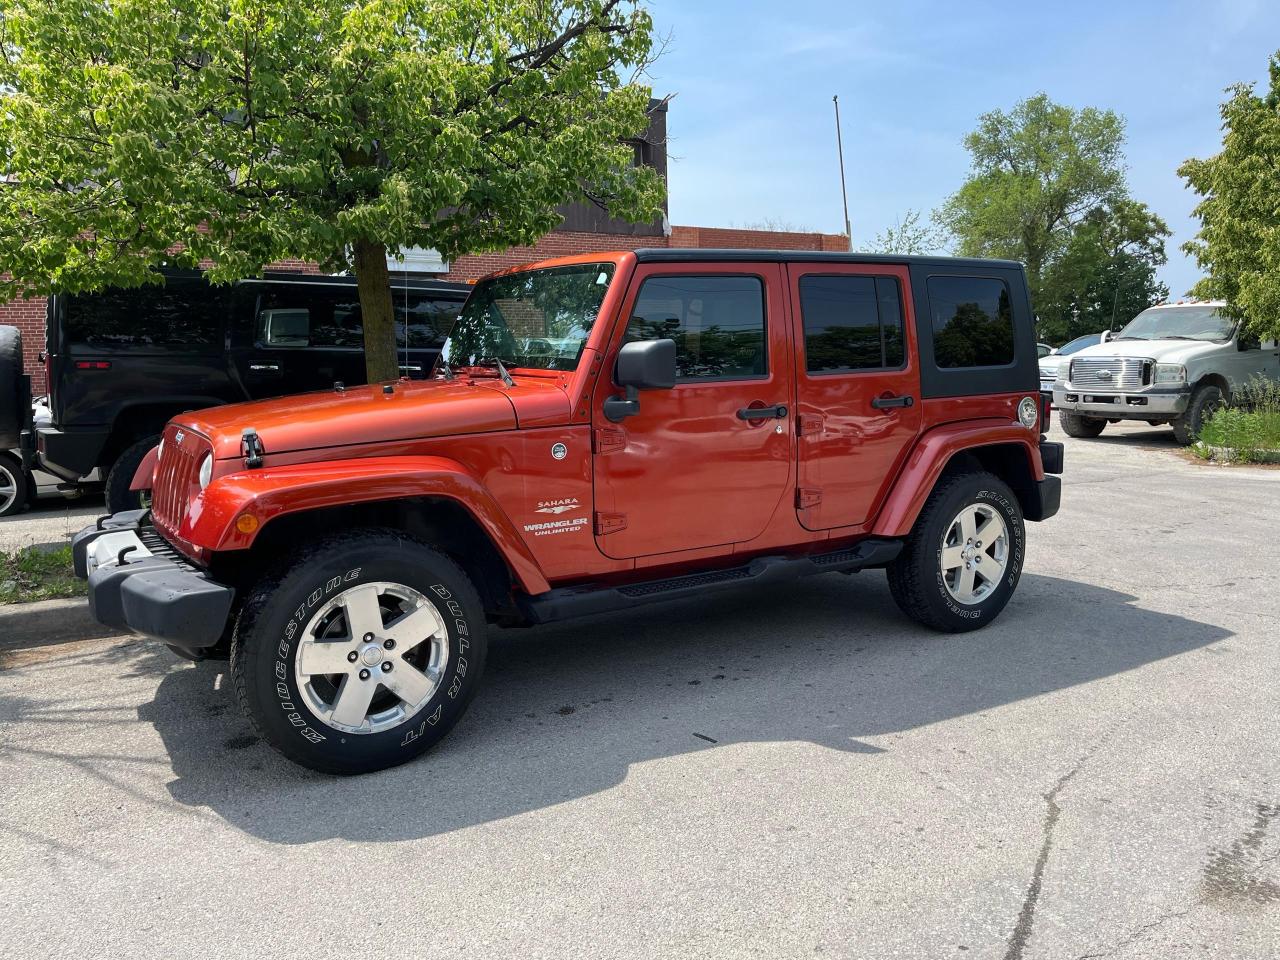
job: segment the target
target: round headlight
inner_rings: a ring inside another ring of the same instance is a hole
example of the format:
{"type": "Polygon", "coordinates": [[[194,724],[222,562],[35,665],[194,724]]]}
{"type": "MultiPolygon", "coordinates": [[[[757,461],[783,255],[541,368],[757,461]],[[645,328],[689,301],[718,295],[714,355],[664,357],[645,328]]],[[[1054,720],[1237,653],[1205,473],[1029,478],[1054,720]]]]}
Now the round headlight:
{"type": "Polygon", "coordinates": [[[1018,413],[1019,420],[1027,429],[1032,429],[1037,425],[1039,412],[1037,400],[1031,397],[1025,397],[1019,402],[1018,413]]]}
{"type": "Polygon", "coordinates": [[[205,489],[210,483],[212,478],[213,462],[212,454],[207,454],[201,464],[199,470],[198,479],[201,490],[205,489]]]}

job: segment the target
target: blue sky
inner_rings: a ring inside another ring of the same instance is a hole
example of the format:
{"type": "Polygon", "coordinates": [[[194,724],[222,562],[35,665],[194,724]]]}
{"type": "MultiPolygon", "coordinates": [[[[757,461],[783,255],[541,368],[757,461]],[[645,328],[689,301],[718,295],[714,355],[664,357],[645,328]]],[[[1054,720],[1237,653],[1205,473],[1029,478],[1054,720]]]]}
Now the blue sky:
{"type": "Polygon", "coordinates": [[[722,226],[774,219],[826,232],[843,232],[831,96],[840,95],[855,247],[861,248],[911,207],[928,213],[961,184],[969,166],[961,141],[980,113],[1043,91],[1062,104],[1113,109],[1127,119],[1128,176],[1132,193],[1164,217],[1174,232],[1162,278],[1178,296],[1198,278],[1198,267],[1177,248],[1195,233],[1194,198],[1174,171],[1184,158],[1215,153],[1220,143],[1218,105],[1233,82],[1264,82],[1268,56],[1280,49],[1280,2],[1224,0],[1218,2],[924,3],[722,0],[649,0],[659,33],[672,33],[672,44],[652,71],[655,94],[675,94],[669,118],[671,221],[679,224],[722,226]]]}

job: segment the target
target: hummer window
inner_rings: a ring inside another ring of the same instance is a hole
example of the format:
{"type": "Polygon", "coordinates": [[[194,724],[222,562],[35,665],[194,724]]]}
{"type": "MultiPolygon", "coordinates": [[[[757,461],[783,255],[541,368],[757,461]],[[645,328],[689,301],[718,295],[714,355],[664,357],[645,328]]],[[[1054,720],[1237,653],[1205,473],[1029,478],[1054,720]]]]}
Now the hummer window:
{"type": "Polygon", "coordinates": [[[676,342],[677,376],[680,380],[753,378],[767,375],[764,299],[762,281],[754,276],[684,276],[652,277],[644,281],[632,312],[626,335],[627,342],[670,338],[676,342]]]}
{"type": "Polygon", "coordinates": [[[933,276],[928,279],[935,361],[940,368],[969,368],[1004,366],[1014,362],[1014,331],[1012,307],[1009,287],[1003,280],[991,277],[933,276]]]}
{"type": "Polygon", "coordinates": [[[472,291],[441,353],[451,367],[485,365],[499,359],[505,366],[567,371],[575,369],[614,274],[613,263],[573,265],[504,275],[482,282],[472,291]]]}
{"type": "Polygon", "coordinates": [[[95,294],[78,294],[67,297],[64,328],[69,346],[85,345],[96,350],[125,349],[167,349],[221,351],[224,345],[223,323],[228,309],[228,288],[211,288],[203,284],[172,280],[162,286],[150,286],[134,289],[111,289],[95,294]]]}
{"type": "Polygon", "coordinates": [[[890,277],[835,275],[808,275],[801,278],[799,285],[805,341],[806,370],[811,373],[830,373],[902,367],[904,361],[902,313],[897,281],[890,277]]]}

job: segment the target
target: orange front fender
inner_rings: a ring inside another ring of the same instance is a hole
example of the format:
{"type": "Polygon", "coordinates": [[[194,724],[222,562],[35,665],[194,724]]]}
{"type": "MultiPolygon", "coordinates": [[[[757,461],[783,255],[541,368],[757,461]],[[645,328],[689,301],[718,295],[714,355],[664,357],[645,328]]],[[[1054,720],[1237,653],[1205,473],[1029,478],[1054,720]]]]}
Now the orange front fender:
{"type": "Polygon", "coordinates": [[[153,487],[154,474],[158,461],[158,444],[146,453],[131,481],[129,490],[133,491],[148,490],[153,487]]]}
{"type": "Polygon", "coordinates": [[[1039,450],[1038,435],[1019,424],[1003,420],[982,421],[943,425],[927,432],[918,440],[882,509],[872,531],[874,536],[899,537],[908,534],[949,460],[958,453],[983,447],[1004,444],[1015,444],[1024,446],[1034,480],[1044,480],[1044,472],[1039,450]]]}
{"type": "Polygon", "coordinates": [[[487,488],[459,462],[441,457],[379,457],[244,470],[218,477],[194,500],[177,534],[180,539],[206,551],[242,550],[251,547],[258,534],[274,519],[289,514],[361,503],[409,498],[440,497],[455,501],[483,528],[526,592],[537,595],[551,588],[521,536],[487,488]],[[249,516],[258,522],[242,521],[249,516]]]}

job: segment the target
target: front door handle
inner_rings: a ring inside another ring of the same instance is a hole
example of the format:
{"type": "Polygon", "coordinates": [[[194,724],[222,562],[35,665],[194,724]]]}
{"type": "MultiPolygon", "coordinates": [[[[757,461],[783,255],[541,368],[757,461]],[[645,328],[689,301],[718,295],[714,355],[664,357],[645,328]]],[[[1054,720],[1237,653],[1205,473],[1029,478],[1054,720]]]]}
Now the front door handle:
{"type": "Polygon", "coordinates": [[[784,419],[788,414],[788,409],[785,405],[779,404],[774,406],[757,408],[751,407],[739,409],[736,414],[738,418],[745,421],[769,419],[784,419]]]}
{"type": "Polygon", "coordinates": [[[871,401],[871,405],[876,409],[907,408],[914,406],[914,398],[909,395],[899,396],[877,397],[871,401]]]}

